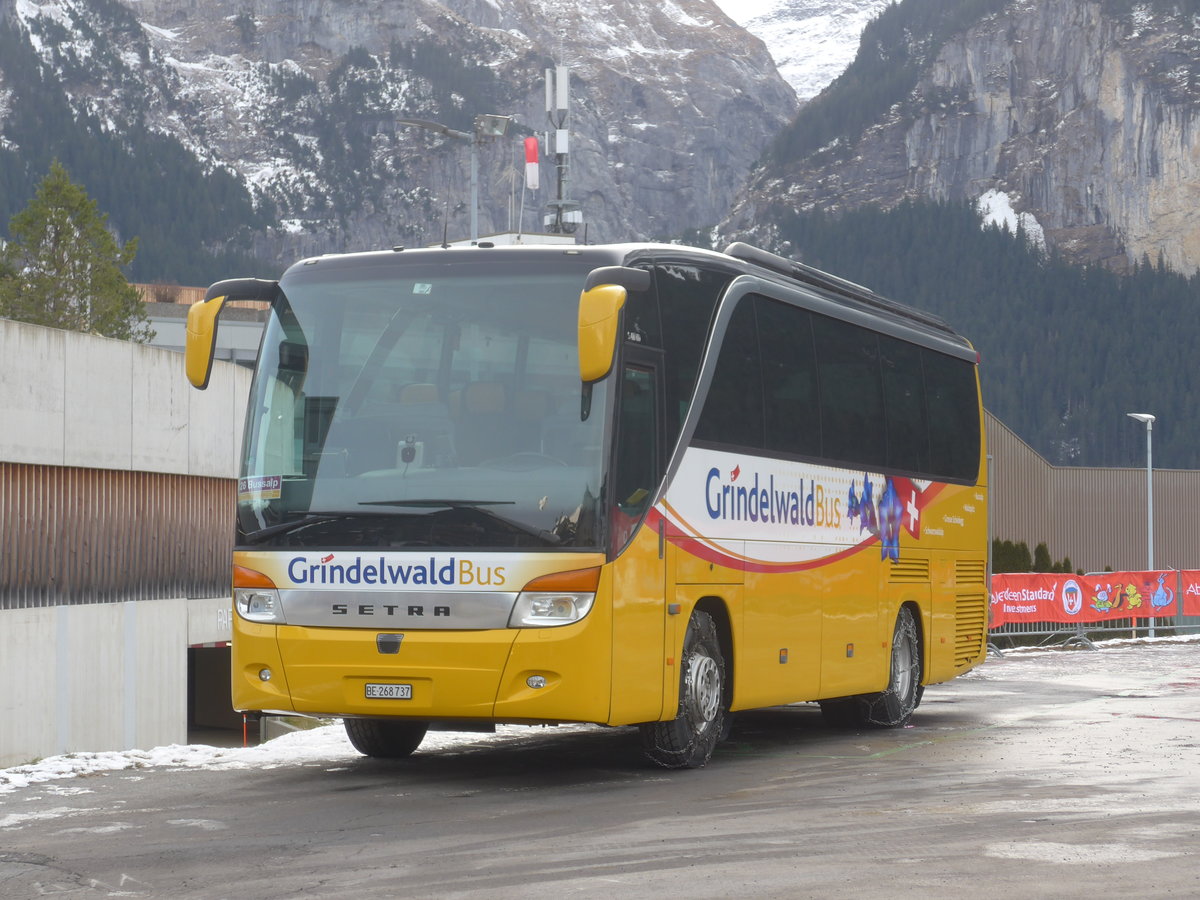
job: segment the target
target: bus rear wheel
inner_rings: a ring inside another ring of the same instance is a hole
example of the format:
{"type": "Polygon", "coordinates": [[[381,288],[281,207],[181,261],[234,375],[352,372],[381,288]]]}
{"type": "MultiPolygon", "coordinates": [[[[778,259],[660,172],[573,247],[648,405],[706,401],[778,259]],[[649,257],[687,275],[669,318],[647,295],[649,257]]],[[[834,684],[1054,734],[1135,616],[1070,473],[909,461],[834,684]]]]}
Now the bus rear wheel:
{"type": "Polygon", "coordinates": [[[832,726],[841,728],[867,726],[880,727],[898,727],[907,724],[920,701],[924,690],[920,682],[923,669],[922,649],[916,620],[910,608],[902,607],[898,614],[893,634],[888,685],[882,692],[852,697],[821,701],[820,706],[825,721],[832,726]]]}
{"type": "Polygon", "coordinates": [[[646,723],[640,726],[644,754],[650,759],[665,768],[699,768],[706,764],[719,740],[726,734],[727,704],[727,670],[715,622],[708,613],[697,610],[692,615],[687,628],[680,663],[680,698],[676,717],[670,721],[646,723]]]}
{"type": "Polygon", "coordinates": [[[349,740],[360,753],[373,758],[395,759],[409,757],[425,738],[428,722],[397,719],[379,719],[345,718],[344,725],[349,740]]]}

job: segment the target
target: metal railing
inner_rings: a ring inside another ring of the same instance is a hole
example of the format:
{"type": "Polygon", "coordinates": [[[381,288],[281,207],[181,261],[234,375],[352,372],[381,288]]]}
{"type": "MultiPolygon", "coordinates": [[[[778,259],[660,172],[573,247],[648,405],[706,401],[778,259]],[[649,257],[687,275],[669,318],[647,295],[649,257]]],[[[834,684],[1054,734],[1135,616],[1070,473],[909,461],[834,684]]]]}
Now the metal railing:
{"type": "Polygon", "coordinates": [[[992,575],[988,641],[989,652],[997,653],[1016,646],[1052,645],[1093,647],[1093,641],[1119,637],[1147,637],[1200,633],[1200,571],[1176,569],[1135,572],[1101,572],[1082,575],[1066,573],[1009,573],[992,575]]]}

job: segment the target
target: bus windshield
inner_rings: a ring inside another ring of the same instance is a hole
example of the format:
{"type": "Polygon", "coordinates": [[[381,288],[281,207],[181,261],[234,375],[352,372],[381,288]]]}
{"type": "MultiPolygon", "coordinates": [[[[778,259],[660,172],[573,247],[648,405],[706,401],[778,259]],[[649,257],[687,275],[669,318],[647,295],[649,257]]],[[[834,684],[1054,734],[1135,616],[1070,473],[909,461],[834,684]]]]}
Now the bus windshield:
{"type": "Polygon", "coordinates": [[[536,268],[483,259],[476,263],[358,266],[316,265],[285,276],[267,324],[247,418],[247,436],[238,495],[239,545],[407,548],[598,548],[597,511],[604,475],[605,384],[583,390],[578,375],[577,303],[586,269],[577,260],[536,268]]]}

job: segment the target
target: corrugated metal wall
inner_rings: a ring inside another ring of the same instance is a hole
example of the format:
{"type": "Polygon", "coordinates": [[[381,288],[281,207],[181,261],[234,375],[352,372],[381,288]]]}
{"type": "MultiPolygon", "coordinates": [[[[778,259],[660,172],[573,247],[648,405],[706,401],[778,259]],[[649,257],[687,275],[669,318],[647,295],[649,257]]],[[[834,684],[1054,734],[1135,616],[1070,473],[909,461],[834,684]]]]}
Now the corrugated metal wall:
{"type": "MultiPolygon", "coordinates": [[[[1056,561],[1067,555],[1074,566],[1085,571],[1145,569],[1147,565],[1146,478],[1145,468],[1053,467],[990,413],[986,416],[988,451],[992,458],[990,491],[994,538],[1026,542],[1031,549],[1043,541],[1056,561]]],[[[1161,568],[1200,568],[1200,470],[1154,470],[1154,564],[1161,568]]]]}
{"type": "Polygon", "coordinates": [[[229,592],[235,486],[233,479],[0,462],[0,610],[129,600],[219,596],[229,592]]]}

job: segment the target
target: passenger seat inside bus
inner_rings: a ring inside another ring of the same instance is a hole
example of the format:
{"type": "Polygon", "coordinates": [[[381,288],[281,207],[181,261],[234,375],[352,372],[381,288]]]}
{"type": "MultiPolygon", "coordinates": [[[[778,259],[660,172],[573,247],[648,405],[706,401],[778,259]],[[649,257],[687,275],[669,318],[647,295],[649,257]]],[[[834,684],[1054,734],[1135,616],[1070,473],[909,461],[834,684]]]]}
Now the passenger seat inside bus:
{"type": "Polygon", "coordinates": [[[395,441],[395,464],[398,469],[412,464],[422,468],[440,468],[456,465],[455,428],[447,407],[439,398],[436,385],[428,383],[409,383],[400,389],[397,398],[395,441]]]}
{"type": "Polygon", "coordinates": [[[459,400],[461,406],[457,427],[459,464],[469,466],[476,465],[485,460],[506,456],[512,453],[510,436],[514,428],[514,419],[508,407],[508,392],[504,383],[488,381],[472,381],[463,386],[459,400]]]}

